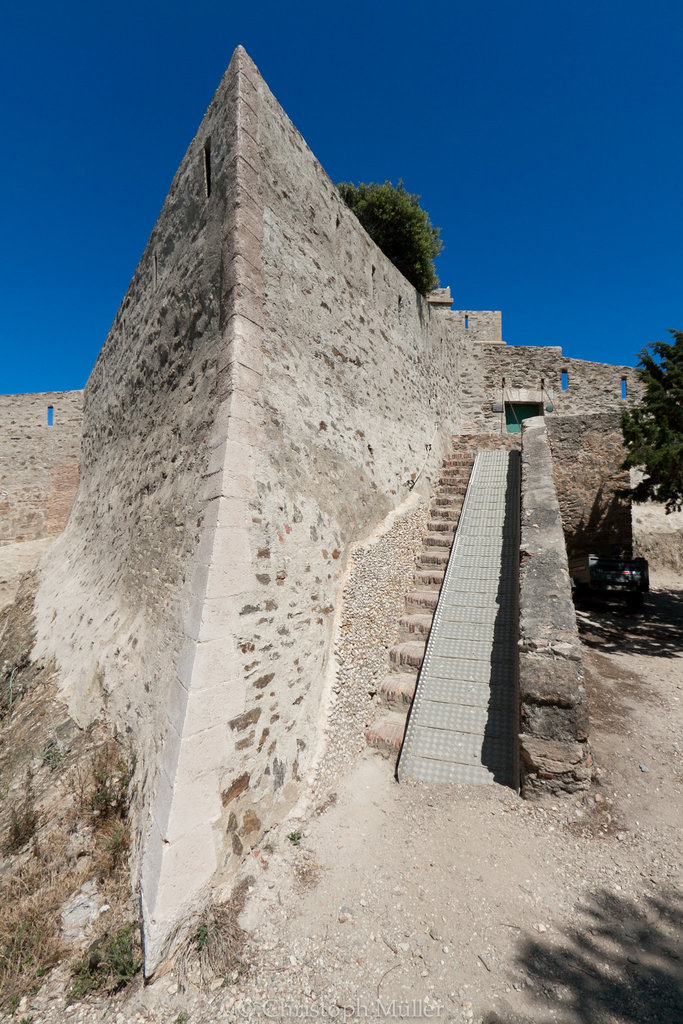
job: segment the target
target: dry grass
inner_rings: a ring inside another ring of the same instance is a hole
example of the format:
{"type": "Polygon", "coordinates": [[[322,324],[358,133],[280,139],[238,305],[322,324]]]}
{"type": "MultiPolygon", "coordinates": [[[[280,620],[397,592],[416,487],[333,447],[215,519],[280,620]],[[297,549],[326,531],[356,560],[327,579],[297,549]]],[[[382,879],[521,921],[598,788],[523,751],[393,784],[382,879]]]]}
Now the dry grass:
{"type": "Polygon", "coordinates": [[[37,991],[54,965],[64,961],[80,974],[81,989],[115,988],[136,971],[140,962],[136,923],[131,923],[128,806],[134,763],[130,753],[96,727],[85,733],[77,728],[56,696],[53,665],[40,665],[29,660],[34,638],[33,603],[36,580],[35,574],[22,580],[15,602],[0,619],[0,908],[0,1007],[15,1007],[22,996],[37,991]],[[67,945],[60,930],[63,906],[79,891],[83,883],[94,879],[101,902],[110,906],[87,931],[86,969],[82,949],[67,945]]]}
{"type": "Polygon", "coordinates": [[[74,890],[74,880],[70,871],[66,869],[63,847],[56,841],[49,845],[44,855],[37,847],[29,861],[9,872],[0,879],[0,904],[3,908],[0,924],[0,1001],[10,1003],[13,998],[38,989],[46,973],[62,959],[66,952],[58,931],[61,906],[74,890]]]}
{"type": "Polygon", "coordinates": [[[129,786],[133,768],[130,758],[111,740],[89,747],[67,765],[60,762],[53,771],[49,767],[40,800],[52,803],[50,790],[59,783],[61,787],[48,823],[40,827],[31,775],[28,779],[20,806],[11,809],[5,849],[10,858],[0,882],[0,1005],[15,1005],[20,997],[39,989],[46,975],[58,962],[70,961],[74,975],[74,990],[79,996],[100,987],[112,991],[130,979],[141,966],[136,923],[130,922],[130,879],[127,862],[130,842],[127,818],[129,786]],[[65,943],[60,932],[63,905],[78,892],[84,881],[95,878],[100,899],[111,908],[93,923],[85,956],[65,943]],[[75,855],[69,844],[76,835],[84,836],[75,855]]]}
{"type": "Polygon", "coordinates": [[[32,783],[33,776],[29,768],[26,773],[25,788],[23,798],[19,804],[13,804],[10,808],[10,820],[2,850],[5,856],[11,855],[22,849],[33,837],[38,826],[39,817],[35,807],[35,800],[32,783]]]}
{"type": "Polygon", "coordinates": [[[215,978],[236,977],[245,970],[245,953],[247,934],[238,923],[238,919],[244,908],[249,888],[253,883],[253,877],[246,877],[234,889],[228,902],[208,907],[196,923],[178,958],[178,990],[184,990],[191,972],[198,971],[200,983],[205,984],[215,978]]]}

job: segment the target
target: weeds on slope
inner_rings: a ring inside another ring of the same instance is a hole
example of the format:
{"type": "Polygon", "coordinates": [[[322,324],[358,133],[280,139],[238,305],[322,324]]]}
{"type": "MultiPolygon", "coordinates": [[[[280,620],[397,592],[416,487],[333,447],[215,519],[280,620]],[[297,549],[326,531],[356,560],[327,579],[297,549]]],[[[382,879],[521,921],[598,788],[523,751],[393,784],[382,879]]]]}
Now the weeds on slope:
{"type": "MultiPolygon", "coordinates": [[[[35,769],[29,765],[21,795],[6,803],[1,849],[7,861],[0,879],[0,904],[4,908],[0,923],[0,1006],[15,1008],[22,996],[35,994],[52,968],[62,961],[72,964],[71,998],[78,998],[96,989],[116,990],[126,985],[141,967],[137,922],[130,921],[130,879],[128,869],[129,833],[128,816],[130,788],[135,760],[112,740],[97,743],[85,742],[82,748],[47,763],[40,750],[35,750],[35,769]],[[85,881],[94,879],[101,904],[108,909],[93,921],[85,952],[66,943],[62,930],[62,913],[69,900],[77,894],[85,881]]],[[[7,729],[4,739],[12,741],[7,729]]]]}

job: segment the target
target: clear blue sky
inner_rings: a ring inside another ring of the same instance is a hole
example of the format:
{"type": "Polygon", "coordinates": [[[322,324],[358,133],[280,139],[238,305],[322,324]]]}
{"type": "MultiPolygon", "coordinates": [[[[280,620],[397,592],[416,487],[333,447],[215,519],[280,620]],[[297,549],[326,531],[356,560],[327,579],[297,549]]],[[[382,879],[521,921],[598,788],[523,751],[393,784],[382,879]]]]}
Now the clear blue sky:
{"type": "Polygon", "coordinates": [[[0,393],[83,387],[157,216],[174,172],[238,43],[244,45],[279,100],[333,180],[403,181],[421,196],[446,245],[437,267],[443,285],[450,285],[458,308],[502,308],[504,338],[511,344],[560,344],[568,356],[633,364],[640,347],[683,325],[683,3],[679,0],[498,0],[336,3],[210,0],[39,1],[5,6],[0,44],[1,130],[0,393]]]}

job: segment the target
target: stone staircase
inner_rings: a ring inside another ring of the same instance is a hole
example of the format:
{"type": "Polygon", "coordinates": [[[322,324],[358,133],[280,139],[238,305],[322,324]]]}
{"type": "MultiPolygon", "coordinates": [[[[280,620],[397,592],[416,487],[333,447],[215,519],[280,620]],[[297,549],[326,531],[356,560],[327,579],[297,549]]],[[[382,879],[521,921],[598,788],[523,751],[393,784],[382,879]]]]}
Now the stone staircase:
{"type": "Polygon", "coordinates": [[[520,435],[470,435],[453,435],[451,451],[443,462],[436,492],[431,504],[428,532],[423,538],[422,550],[418,555],[413,587],[405,596],[405,613],[399,621],[399,643],[389,651],[389,670],[378,688],[380,707],[377,717],[365,732],[366,743],[387,756],[398,756],[406,729],[406,720],[413,698],[444,576],[476,454],[480,451],[520,448],[520,435]]]}
{"type": "Polygon", "coordinates": [[[436,493],[431,505],[428,532],[423,538],[423,546],[418,556],[413,587],[405,596],[405,613],[399,621],[399,643],[389,651],[390,670],[377,689],[383,711],[365,733],[368,746],[377,748],[388,755],[397,756],[405,733],[407,713],[412,701],[443,579],[475,456],[475,451],[462,445],[462,438],[453,438],[453,449],[443,463],[436,493]]]}

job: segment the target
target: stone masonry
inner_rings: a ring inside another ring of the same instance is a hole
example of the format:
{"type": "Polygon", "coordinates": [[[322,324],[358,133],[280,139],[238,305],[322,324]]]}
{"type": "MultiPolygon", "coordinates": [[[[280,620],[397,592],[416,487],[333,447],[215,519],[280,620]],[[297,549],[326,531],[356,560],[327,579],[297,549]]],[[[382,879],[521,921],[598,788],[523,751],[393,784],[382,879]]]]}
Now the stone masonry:
{"type": "Polygon", "coordinates": [[[586,788],[590,783],[592,758],[590,753],[588,704],[584,687],[580,643],[571,593],[560,510],[553,481],[552,458],[544,419],[538,417],[524,421],[522,433],[522,516],[521,521],[519,679],[521,716],[520,735],[521,791],[526,796],[541,792],[575,791],[586,788]]]}
{"type": "Polygon", "coordinates": [[[553,470],[569,557],[592,552],[632,556],[631,500],[627,493],[629,489],[629,471],[622,468],[625,454],[618,411],[585,415],[548,417],[546,421],[553,459],[553,470]]]}
{"type": "Polygon", "coordinates": [[[80,448],[82,428],[82,391],[0,396],[0,544],[30,541],[59,534],[66,524],[78,485],[80,448]]]}
{"type": "MultiPolygon", "coordinates": [[[[134,803],[132,869],[142,893],[145,972],[156,972],[209,899],[226,897],[245,857],[302,797],[322,726],[321,715],[334,676],[333,627],[348,552],[403,502],[413,487],[431,495],[452,436],[467,436],[477,449],[503,433],[499,406],[505,401],[540,402],[550,419],[619,410],[624,378],[629,401],[638,393],[630,369],[564,359],[559,348],[508,348],[502,340],[500,311],[453,310],[445,289],[431,302],[419,296],[359,225],[243,50],[239,47],[184,157],[84,392],[0,399],[1,455],[19,470],[2,470],[3,541],[62,526],[75,477],[83,398],[79,489],[68,524],[43,560],[36,604],[36,658],[56,659],[62,696],[82,727],[101,717],[129,738],[138,755],[134,803]],[[44,412],[52,400],[55,426],[24,420],[7,440],[5,410],[44,412]]],[[[574,743],[569,789],[585,781],[587,746],[579,734],[583,706],[578,675],[565,701],[528,686],[524,700],[528,790],[551,771],[551,743],[574,743]],[[559,721],[571,739],[554,740],[547,732],[559,721]]],[[[551,666],[576,666],[573,650],[560,566],[558,624],[523,618],[530,666],[542,673],[551,666]]],[[[547,557],[561,559],[554,510],[547,557]]],[[[532,571],[522,583],[533,611],[539,592],[532,571]]],[[[547,444],[540,442],[544,459],[526,478],[551,473],[547,444]]]]}

